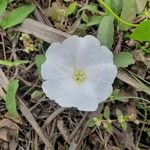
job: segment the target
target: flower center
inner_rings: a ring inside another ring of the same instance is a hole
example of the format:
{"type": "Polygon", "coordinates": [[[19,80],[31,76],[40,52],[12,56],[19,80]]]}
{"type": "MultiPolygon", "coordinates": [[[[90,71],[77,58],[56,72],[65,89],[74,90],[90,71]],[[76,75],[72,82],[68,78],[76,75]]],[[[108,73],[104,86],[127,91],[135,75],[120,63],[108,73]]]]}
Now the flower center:
{"type": "Polygon", "coordinates": [[[73,74],[73,78],[77,83],[81,83],[82,82],[86,79],[86,75],[84,71],[80,70],[75,70],[73,74]]]}

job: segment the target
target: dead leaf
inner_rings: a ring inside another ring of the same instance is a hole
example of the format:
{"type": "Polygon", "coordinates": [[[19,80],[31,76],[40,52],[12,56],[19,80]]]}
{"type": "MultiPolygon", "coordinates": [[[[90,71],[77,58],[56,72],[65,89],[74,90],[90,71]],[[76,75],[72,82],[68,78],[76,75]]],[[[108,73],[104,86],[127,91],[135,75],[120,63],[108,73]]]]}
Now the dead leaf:
{"type": "Polygon", "coordinates": [[[39,22],[32,19],[28,19],[30,18],[26,19],[25,20],[20,27],[16,28],[16,30],[26,33],[34,35],[36,37],[49,43],[57,42],[61,42],[70,36],[72,36],[66,33],[56,29],[43,24],[39,22]]]}
{"type": "Polygon", "coordinates": [[[4,141],[9,143],[9,150],[15,150],[17,145],[17,140],[19,131],[19,127],[14,123],[10,120],[8,119],[4,119],[0,121],[0,139],[4,141]]]}

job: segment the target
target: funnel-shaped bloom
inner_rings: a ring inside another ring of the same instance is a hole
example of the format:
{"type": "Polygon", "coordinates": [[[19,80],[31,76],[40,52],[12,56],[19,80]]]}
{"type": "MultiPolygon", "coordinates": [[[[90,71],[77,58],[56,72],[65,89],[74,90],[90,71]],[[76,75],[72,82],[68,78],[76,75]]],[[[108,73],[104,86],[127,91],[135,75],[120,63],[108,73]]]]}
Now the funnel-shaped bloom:
{"type": "Polygon", "coordinates": [[[80,110],[87,111],[93,111],[97,109],[99,103],[106,100],[111,95],[112,91],[112,84],[116,76],[117,72],[116,66],[113,63],[113,57],[112,53],[108,48],[104,46],[100,46],[99,42],[94,36],[88,35],[84,37],[73,36],[65,40],[62,44],[58,43],[52,43],[48,49],[46,53],[46,60],[41,68],[41,73],[44,80],[45,80],[42,85],[43,90],[49,98],[56,101],[60,106],[65,107],[76,107],[80,110]]]}

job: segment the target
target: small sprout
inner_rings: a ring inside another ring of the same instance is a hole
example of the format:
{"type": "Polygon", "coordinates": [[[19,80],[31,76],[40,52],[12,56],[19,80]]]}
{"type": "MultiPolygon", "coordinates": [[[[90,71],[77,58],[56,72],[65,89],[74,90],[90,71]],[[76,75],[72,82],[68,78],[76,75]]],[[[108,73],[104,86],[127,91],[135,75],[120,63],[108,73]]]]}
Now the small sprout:
{"type": "Polygon", "coordinates": [[[116,112],[118,120],[118,121],[121,125],[124,130],[128,129],[127,128],[128,115],[127,117],[127,115],[123,115],[121,111],[117,109],[116,108],[116,112]]]}

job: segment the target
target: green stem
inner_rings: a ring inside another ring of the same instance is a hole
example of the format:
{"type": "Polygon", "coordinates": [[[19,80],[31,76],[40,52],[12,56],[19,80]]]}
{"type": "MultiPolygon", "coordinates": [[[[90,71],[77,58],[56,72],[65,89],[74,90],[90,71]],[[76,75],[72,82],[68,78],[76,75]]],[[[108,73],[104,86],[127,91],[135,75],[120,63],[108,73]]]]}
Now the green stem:
{"type": "Polygon", "coordinates": [[[99,3],[102,4],[105,8],[106,9],[119,21],[129,26],[133,27],[137,27],[138,25],[139,24],[134,24],[127,22],[123,20],[115,14],[109,6],[102,0],[98,0],[99,3]]]}
{"type": "Polygon", "coordinates": [[[146,102],[150,104],[150,101],[146,99],[139,97],[129,96],[125,97],[127,96],[123,97],[116,97],[119,99],[138,99],[146,102]]]}

